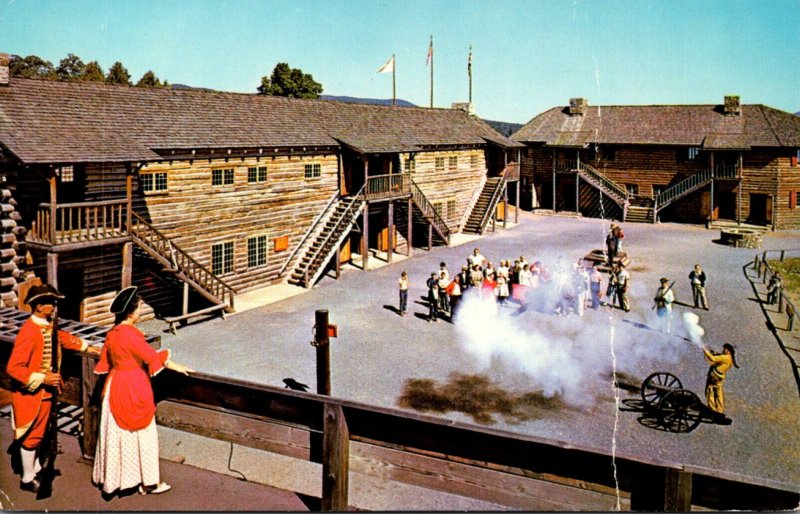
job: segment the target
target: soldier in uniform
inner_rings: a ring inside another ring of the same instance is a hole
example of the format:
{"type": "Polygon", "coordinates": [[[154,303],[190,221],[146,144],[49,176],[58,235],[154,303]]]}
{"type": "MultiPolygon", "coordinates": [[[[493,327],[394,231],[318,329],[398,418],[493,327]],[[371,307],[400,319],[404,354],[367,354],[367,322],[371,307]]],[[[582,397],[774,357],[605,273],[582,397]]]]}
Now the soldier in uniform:
{"type": "Polygon", "coordinates": [[[661,325],[666,328],[666,333],[671,333],[672,304],[674,300],[674,294],[668,278],[664,277],[660,279],[660,287],[656,293],[654,299],[656,311],[658,316],[662,321],[661,325]]]}
{"type": "Polygon", "coordinates": [[[630,308],[627,294],[629,289],[630,275],[623,264],[619,263],[617,267],[618,271],[616,275],[616,291],[620,306],[625,312],[629,312],[630,308]]]}
{"type": "Polygon", "coordinates": [[[9,451],[12,455],[12,465],[21,475],[20,489],[37,493],[40,484],[36,477],[42,466],[43,459],[38,450],[45,436],[51,410],[57,407],[53,404],[53,393],[61,390],[63,383],[61,375],[52,370],[53,344],[59,344],[61,348],[100,355],[99,349],[88,346],[87,342],[64,331],[58,331],[57,338],[53,337],[53,318],[58,300],[65,298],[56,289],[49,285],[31,286],[25,301],[32,308],[32,316],[25,321],[16,337],[7,366],[7,373],[12,379],[12,424],[14,441],[9,451]],[[16,461],[18,448],[20,461],[16,461]]]}

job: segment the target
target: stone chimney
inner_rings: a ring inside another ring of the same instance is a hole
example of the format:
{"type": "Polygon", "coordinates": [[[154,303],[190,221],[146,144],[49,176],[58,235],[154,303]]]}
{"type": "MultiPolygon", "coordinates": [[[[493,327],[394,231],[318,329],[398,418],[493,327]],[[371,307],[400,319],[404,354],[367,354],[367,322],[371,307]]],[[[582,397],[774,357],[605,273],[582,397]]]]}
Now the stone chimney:
{"type": "Polygon", "coordinates": [[[9,85],[10,71],[9,65],[10,63],[10,54],[4,53],[0,53],[0,87],[9,85]]]}
{"type": "Polygon", "coordinates": [[[588,106],[588,100],[585,98],[571,98],[569,102],[569,112],[570,116],[583,116],[585,113],[588,106]]]}
{"type": "Polygon", "coordinates": [[[724,114],[727,116],[739,116],[741,113],[740,96],[736,95],[725,95],[724,98],[724,114]]]}
{"type": "Polygon", "coordinates": [[[461,110],[467,113],[467,114],[474,115],[474,108],[472,103],[468,102],[453,102],[451,105],[452,109],[457,110],[461,110]]]}

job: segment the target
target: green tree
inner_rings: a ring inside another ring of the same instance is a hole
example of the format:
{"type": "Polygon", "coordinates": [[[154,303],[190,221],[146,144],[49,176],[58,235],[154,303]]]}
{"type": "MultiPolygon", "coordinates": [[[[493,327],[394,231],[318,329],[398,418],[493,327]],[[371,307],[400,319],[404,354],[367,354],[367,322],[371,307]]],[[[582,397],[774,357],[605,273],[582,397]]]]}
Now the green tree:
{"type": "Polygon", "coordinates": [[[30,55],[23,58],[16,55],[12,55],[9,63],[11,76],[27,78],[46,78],[53,79],[56,75],[55,69],[52,63],[34,55],[30,55]]]}
{"type": "Polygon", "coordinates": [[[81,80],[88,81],[104,82],[105,80],[104,74],[102,69],[97,61],[92,61],[87,63],[81,76],[81,80]]]}
{"type": "Polygon", "coordinates": [[[156,75],[151,71],[147,71],[140,79],[136,84],[137,87],[144,87],[148,88],[163,87],[163,85],[156,75]]]}
{"type": "Polygon", "coordinates": [[[292,68],[286,63],[278,63],[275,67],[270,77],[264,76],[261,80],[261,84],[258,88],[258,93],[263,95],[280,96],[293,98],[318,99],[323,90],[323,86],[314,80],[312,75],[304,73],[299,69],[292,68]]]}
{"type": "Polygon", "coordinates": [[[69,80],[80,79],[83,75],[86,66],[79,57],[71,53],[69,53],[66,58],[62,59],[56,69],[56,72],[60,80],[69,80]]]}
{"type": "Polygon", "coordinates": [[[122,84],[131,85],[131,76],[127,69],[123,66],[121,62],[117,61],[112,65],[107,74],[105,79],[107,83],[122,84]]]}

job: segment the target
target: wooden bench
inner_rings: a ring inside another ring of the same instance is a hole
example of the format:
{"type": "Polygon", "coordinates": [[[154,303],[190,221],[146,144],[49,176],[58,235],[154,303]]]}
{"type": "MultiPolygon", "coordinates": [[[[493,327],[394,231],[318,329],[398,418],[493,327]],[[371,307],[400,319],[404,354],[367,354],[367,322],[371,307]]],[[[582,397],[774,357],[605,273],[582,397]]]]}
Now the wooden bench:
{"type": "Polygon", "coordinates": [[[194,317],[219,313],[224,320],[225,316],[225,311],[228,307],[227,304],[218,304],[200,310],[177,316],[173,316],[162,318],[169,323],[169,330],[174,336],[176,333],[176,325],[184,326],[187,324],[188,320],[194,317]]]}

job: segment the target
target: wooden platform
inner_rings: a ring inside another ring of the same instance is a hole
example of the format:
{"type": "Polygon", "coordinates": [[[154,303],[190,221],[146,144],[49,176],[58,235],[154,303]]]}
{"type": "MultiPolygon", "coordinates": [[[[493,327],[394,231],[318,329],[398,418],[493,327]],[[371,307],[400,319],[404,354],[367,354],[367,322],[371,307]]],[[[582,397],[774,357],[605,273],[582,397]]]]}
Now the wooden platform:
{"type": "MultiPolygon", "coordinates": [[[[607,256],[604,249],[593,249],[584,258],[584,262],[590,265],[597,265],[599,271],[604,272],[610,272],[611,270],[607,263],[607,256]]],[[[619,252],[614,261],[615,264],[620,264],[625,267],[629,267],[631,262],[627,252],[619,252]]]]}

